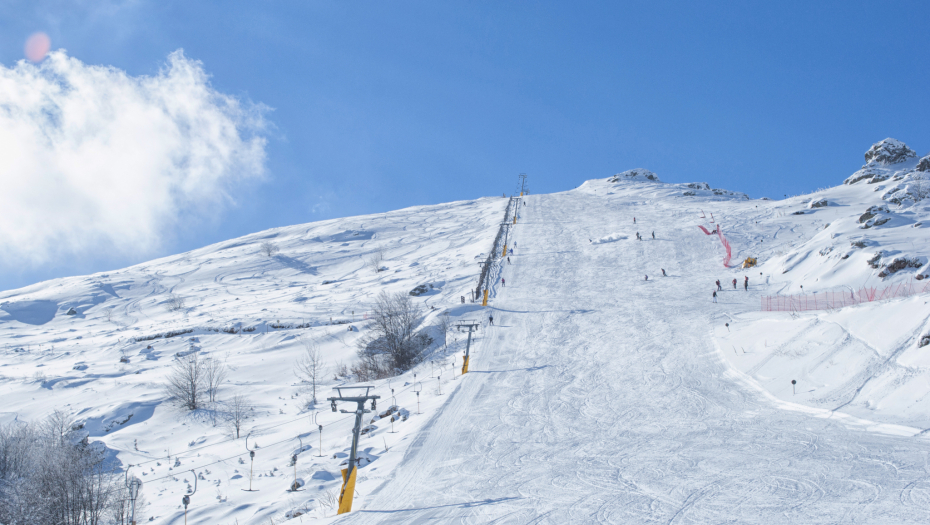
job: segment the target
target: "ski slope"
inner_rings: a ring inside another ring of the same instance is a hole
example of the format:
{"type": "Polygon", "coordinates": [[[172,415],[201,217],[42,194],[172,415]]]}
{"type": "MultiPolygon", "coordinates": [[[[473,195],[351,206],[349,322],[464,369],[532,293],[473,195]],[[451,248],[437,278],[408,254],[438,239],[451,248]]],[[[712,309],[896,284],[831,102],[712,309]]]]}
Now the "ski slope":
{"type": "MultiPolygon", "coordinates": [[[[714,341],[714,334],[729,317],[758,310],[759,287],[753,278],[752,291],[722,292],[719,304],[711,304],[712,281],[749,273],[720,267],[720,247],[697,233],[688,213],[666,188],[630,185],[619,191],[597,180],[569,193],[529,196],[513,235],[518,244],[512,265],[501,267],[508,286],[497,285],[490,310],[495,320],[474,352],[472,371],[408,449],[402,464],[376,484],[368,482],[358,510],[337,523],[925,523],[930,517],[930,485],[927,455],[930,445],[917,429],[871,423],[834,412],[781,402],[730,365],[714,341]],[[612,231],[651,233],[654,228],[657,239],[600,244],[589,241],[612,231]]],[[[757,203],[721,202],[731,214],[753,214],[757,203]]]]}
{"type": "Polygon", "coordinates": [[[930,293],[820,312],[761,312],[761,296],[913,282],[930,273],[930,204],[912,199],[920,161],[899,141],[874,145],[866,165],[842,185],[780,200],[756,199],[702,183],[668,184],[642,168],[587,182],[572,191],[525,197],[517,223],[507,228],[510,262],[495,258],[488,308],[467,301],[503,218],[508,199],[488,198],[277,228],[117,271],[50,281],[0,293],[0,424],[38,420],[57,409],[65,410],[89,439],[106,447],[112,469],[142,478],[145,503],[140,522],[184,524],[181,496],[192,492],[188,523],[463,523],[923,523],[930,520],[930,405],[930,346],[919,346],[930,333],[930,293]],[[292,373],[307,343],[324,352],[326,373],[317,397],[324,401],[334,387],[358,383],[341,365],[351,363],[373,299],[382,291],[406,293],[421,285],[422,326],[435,340],[422,364],[396,377],[373,382],[380,412],[395,404],[397,420],[367,415],[353,513],[337,517],[332,502],[350,444],[351,417],[310,402],[309,387],[292,373]],[[164,392],[165,379],[177,357],[193,352],[230,367],[217,401],[191,413],[178,408],[164,392]],[[467,376],[459,373],[465,337],[440,326],[460,321],[480,321],[467,376]],[[227,419],[234,395],[247,395],[251,407],[241,438],[236,439],[227,419]],[[725,269],[720,239],[697,228],[722,229],[733,249],[733,264],[725,269]],[[749,255],[761,265],[745,271],[735,265],[749,255]],[[716,304],[711,301],[716,279],[724,283],[716,304]],[[169,308],[173,296],[185,299],[182,309],[169,308]],[[279,251],[262,254],[266,241],[279,251]]]}

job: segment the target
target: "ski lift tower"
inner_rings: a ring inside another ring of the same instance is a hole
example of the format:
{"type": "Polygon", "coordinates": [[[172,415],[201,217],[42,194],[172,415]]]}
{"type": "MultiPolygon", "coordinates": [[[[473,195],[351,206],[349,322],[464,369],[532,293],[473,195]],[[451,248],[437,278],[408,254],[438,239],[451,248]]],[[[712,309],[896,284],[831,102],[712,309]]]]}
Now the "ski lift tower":
{"type": "Polygon", "coordinates": [[[526,189],[526,180],[527,176],[525,173],[521,173],[519,176],[521,180],[521,188],[520,197],[524,196],[526,189]]]}
{"type": "Polygon", "coordinates": [[[460,331],[468,330],[468,336],[465,355],[463,359],[462,374],[464,374],[468,372],[470,353],[470,343],[473,331],[477,331],[479,324],[475,321],[470,323],[463,323],[456,325],[456,329],[460,331]]]}
{"type": "Polygon", "coordinates": [[[369,394],[373,386],[355,386],[351,387],[334,387],[339,396],[328,398],[333,412],[337,412],[337,401],[354,402],[358,404],[354,411],[344,410],[338,410],[343,413],[355,413],[355,425],[353,429],[353,438],[347,468],[342,470],[344,484],[340,493],[338,515],[351,511],[356,479],[357,467],[357,449],[364,414],[376,410],[376,401],[381,396],[369,394]],[[371,410],[364,409],[364,403],[371,400],[371,410]]]}

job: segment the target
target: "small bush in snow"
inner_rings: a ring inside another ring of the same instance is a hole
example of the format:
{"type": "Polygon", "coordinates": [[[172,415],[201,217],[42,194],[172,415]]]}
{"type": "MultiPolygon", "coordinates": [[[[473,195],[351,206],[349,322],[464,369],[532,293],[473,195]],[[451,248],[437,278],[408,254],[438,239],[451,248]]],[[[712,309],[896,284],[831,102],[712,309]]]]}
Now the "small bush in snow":
{"type": "Polygon", "coordinates": [[[260,244],[260,251],[265,255],[270,257],[278,253],[279,249],[275,244],[269,241],[265,241],[260,244]]]}
{"type": "Polygon", "coordinates": [[[358,347],[359,363],[353,367],[353,372],[366,375],[368,380],[373,379],[372,375],[385,377],[399,371],[407,370],[420,361],[424,350],[432,344],[432,339],[424,332],[415,331],[422,317],[422,309],[405,293],[389,294],[382,292],[373,308],[368,335],[359,340],[358,347]]]}

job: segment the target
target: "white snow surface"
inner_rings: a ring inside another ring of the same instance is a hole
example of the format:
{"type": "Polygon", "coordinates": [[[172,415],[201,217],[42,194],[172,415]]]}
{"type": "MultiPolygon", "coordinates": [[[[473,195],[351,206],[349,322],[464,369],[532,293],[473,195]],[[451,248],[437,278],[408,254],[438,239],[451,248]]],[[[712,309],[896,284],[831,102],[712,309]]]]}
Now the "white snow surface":
{"type": "MultiPolygon", "coordinates": [[[[0,375],[4,421],[36,419],[64,407],[141,479],[153,523],[184,523],[180,500],[196,470],[201,479],[187,516],[194,523],[279,523],[290,518],[343,523],[860,523],[925,523],[929,518],[930,346],[917,346],[930,327],[930,293],[824,312],[760,312],[760,296],[899,284],[927,274],[929,202],[891,202],[866,179],[779,201],[757,200],[704,185],[612,178],[589,181],[573,191],[524,197],[508,236],[511,262],[496,258],[488,308],[459,300],[471,290],[503,217],[506,199],[484,199],[276,229],[116,272],[52,281],[0,294],[0,375]],[[480,320],[468,375],[460,376],[463,337],[435,343],[429,360],[397,378],[375,382],[381,411],[396,401],[406,421],[375,420],[360,445],[361,463],[353,512],[339,517],[324,503],[338,488],[352,424],[324,403],[307,410],[308,390],[291,373],[303,340],[313,340],[326,352],[329,375],[320,398],[352,378],[333,378],[338,361],[349,363],[366,324],[358,319],[381,290],[407,292],[422,283],[434,287],[415,300],[428,307],[424,327],[442,318],[480,320]],[[227,361],[233,370],[219,397],[245,392],[255,405],[250,444],[259,443],[251,492],[246,447],[207,411],[184,412],[167,402],[162,386],[174,353],[193,350],[227,361]],[[706,235],[696,226],[721,229],[734,249],[730,269],[722,266],[723,249],[716,235],[706,235]],[[886,265],[901,256],[922,264],[879,277],[886,265]],[[163,306],[170,291],[186,298],[186,312],[168,312],[163,306]],[[190,334],[133,343],[133,338],[190,328],[190,334]],[[297,476],[304,484],[299,492],[286,492],[295,475],[289,458],[298,451],[297,476]],[[365,260],[383,246],[384,270],[376,273],[365,260]],[[262,241],[274,241],[281,251],[270,258],[258,252],[262,241]],[[761,266],[743,271],[736,265],[747,256],[758,257],[761,266]],[[257,328],[239,335],[208,330],[240,326],[257,328]],[[875,205],[888,208],[861,222],[862,215],[875,205]],[[715,305],[710,298],[718,278],[724,286],[715,305]],[[822,199],[830,205],[809,209],[809,202],[822,199]],[[321,443],[313,418],[324,426],[321,443]]],[[[908,162],[889,167],[906,182],[908,162]]]]}

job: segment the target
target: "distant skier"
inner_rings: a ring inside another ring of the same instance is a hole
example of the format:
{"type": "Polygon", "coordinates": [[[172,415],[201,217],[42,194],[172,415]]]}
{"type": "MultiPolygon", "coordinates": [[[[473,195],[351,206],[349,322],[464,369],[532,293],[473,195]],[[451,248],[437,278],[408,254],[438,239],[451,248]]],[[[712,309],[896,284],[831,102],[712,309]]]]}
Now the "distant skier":
{"type": "Polygon", "coordinates": [[[736,289],[737,287],[737,280],[735,277],[732,281],[733,288],[736,289]]]}
{"type": "Polygon", "coordinates": [[[510,258],[508,255],[507,260],[508,264],[512,264],[510,260],[510,258]]]}
{"type": "Polygon", "coordinates": [[[636,224],[636,219],[637,218],[633,217],[633,223],[636,224]]]}
{"type": "Polygon", "coordinates": [[[748,276],[744,276],[744,290],[747,291],[748,291],[748,276]]]}
{"type": "Polygon", "coordinates": [[[523,204],[525,208],[526,205],[526,202],[524,200],[523,204]]]}
{"type": "Polygon", "coordinates": [[[713,293],[713,303],[717,303],[717,294],[715,290],[713,293]]]}
{"type": "Polygon", "coordinates": [[[641,237],[639,233],[637,232],[636,231],[636,236],[637,240],[641,240],[641,237]]]}
{"type": "Polygon", "coordinates": [[[720,280],[716,280],[715,282],[718,291],[722,291],[721,283],[720,280]]]}
{"type": "Polygon", "coordinates": [[[493,325],[493,319],[494,321],[493,315],[490,315],[489,317],[489,321],[490,325],[493,325]]]}
{"type": "Polygon", "coordinates": [[[502,287],[505,286],[505,280],[502,276],[501,280],[502,284],[502,287]]]}
{"type": "Polygon", "coordinates": [[[465,304],[465,297],[463,296],[461,296],[461,303],[464,304],[465,304]]]}
{"type": "Polygon", "coordinates": [[[652,234],[652,238],[655,239],[655,234],[653,230],[652,234]]]}
{"type": "Polygon", "coordinates": [[[648,281],[648,275],[645,275],[645,281],[648,281]]]}
{"type": "Polygon", "coordinates": [[[662,273],[663,276],[667,276],[667,275],[664,269],[661,269],[662,273]]]}

